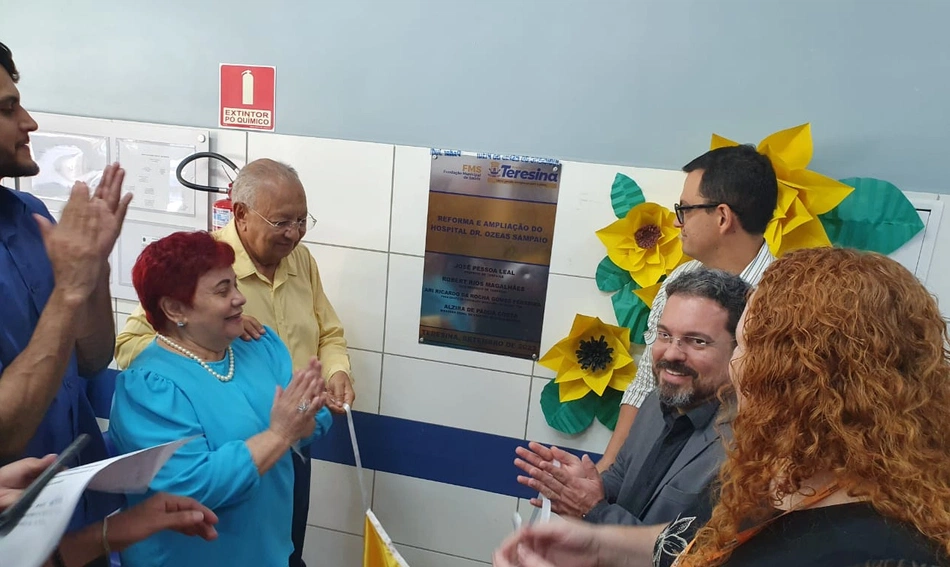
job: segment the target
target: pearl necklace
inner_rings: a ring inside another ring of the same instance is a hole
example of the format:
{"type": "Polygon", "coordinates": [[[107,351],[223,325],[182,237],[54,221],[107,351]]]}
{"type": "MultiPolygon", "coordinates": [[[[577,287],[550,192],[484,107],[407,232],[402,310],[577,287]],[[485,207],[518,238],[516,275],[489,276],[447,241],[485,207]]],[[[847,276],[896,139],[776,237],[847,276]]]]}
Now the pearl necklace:
{"type": "Polygon", "coordinates": [[[222,382],[228,382],[233,379],[235,367],[233,350],[230,345],[226,348],[229,359],[229,371],[227,375],[223,375],[219,374],[213,369],[203,360],[194,353],[161,334],[157,334],[157,337],[170,346],[186,356],[194,360],[217,379],[222,382]]]}

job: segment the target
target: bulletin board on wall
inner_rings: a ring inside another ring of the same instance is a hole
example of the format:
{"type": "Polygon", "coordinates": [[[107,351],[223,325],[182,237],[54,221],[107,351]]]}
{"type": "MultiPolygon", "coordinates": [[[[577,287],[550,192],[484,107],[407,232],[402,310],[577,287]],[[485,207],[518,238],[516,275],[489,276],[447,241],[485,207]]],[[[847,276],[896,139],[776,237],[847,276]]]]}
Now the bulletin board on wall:
{"type": "MultiPolygon", "coordinates": [[[[209,220],[208,195],[184,187],[177,181],[176,170],[182,160],[193,153],[209,149],[209,130],[39,113],[33,113],[41,128],[30,136],[33,156],[40,168],[38,176],[18,178],[18,189],[32,193],[44,202],[54,217],[58,219],[75,181],[84,181],[94,189],[106,165],[118,161],[126,171],[123,190],[134,194],[120,237],[110,259],[112,297],[134,301],[136,297],[131,281],[131,268],[143,248],[151,242],[176,231],[207,229],[209,220]]],[[[194,161],[183,170],[184,179],[206,186],[209,166],[203,161],[194,161]]]]}

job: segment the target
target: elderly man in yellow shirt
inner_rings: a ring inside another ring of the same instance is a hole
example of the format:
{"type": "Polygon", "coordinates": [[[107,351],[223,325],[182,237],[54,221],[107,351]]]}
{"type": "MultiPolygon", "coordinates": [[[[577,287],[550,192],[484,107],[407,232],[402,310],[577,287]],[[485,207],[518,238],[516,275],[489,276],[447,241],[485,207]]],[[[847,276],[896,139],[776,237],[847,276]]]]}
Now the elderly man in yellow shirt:
{"type": "MultiPolygon", "coordinates": [[[[246,339],[258,338],[265,325],[273,329],[289,348],[295,368],[305,368],[315,353],[322,363],[330,399],[327,404],[331,411],[342,412],[344,403],[352,405],[355,397],[350,376],[350,364],[342,324],[324,292],[316,262],[307,248],[299,245],[304,234],[315,222],[307,207],[306,195],[298,175],[292,167],[269,159],[259,159],[245,165],[234,180],[231,194],[234,219],[212,236],[231,245],[235,252],[234,269],[247,302],[244,307],[246,339]]],[[[302,553],[309,503],[310,481],[310,463],[294,459],[295,473],[293,533],[294,553],[289,559],[289,567],[303,567],[302,553]]],[[[155,337],[155,332],[146,319],[144,311],[138,306],[117,338],[115,358],[119,367],[124,369],[155,337]]],[[[308,447],[303,449],[303,454],[309,456],[308,447]]]]}

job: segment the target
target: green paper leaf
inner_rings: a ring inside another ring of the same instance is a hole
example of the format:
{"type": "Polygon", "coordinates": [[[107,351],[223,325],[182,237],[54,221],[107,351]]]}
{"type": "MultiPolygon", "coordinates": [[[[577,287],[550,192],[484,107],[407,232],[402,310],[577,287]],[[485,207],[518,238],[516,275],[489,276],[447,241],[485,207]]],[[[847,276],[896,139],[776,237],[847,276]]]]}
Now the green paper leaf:
{"type": "Polygon", "coordinates": [[[924,225],[915,208],[901,191],[890,182],[872,178],[848,178],[839,180],[856,189],[836,207],[819,217],[833,245],[877,252],[885,255],[893,253],[923,229],[924,225]]]}
{"type": "Polygon", "coordinates": [[[619,325],[630,329],[630,340],[637,344],[645,344],[643,334],[647,328],[650,306],[643,302],[633,291],[640,287],[632,280],[612,296],[613,307],[619,325]]]}
{"type": "Polygon", "coordinates": [[[600,407],[598,408],[596,417],[603,425],[612,431],[615,429],[618,419],[623,392],[607,387],[600,399],[600,407]]]}
{"type": "Polygon", "coordinates": [[[559,385],[552,380],[544,388],[539,399],[542,411],[549,426],[565,434],[574,435],[583,431],[591,425],[598,409],[600,398],[592,391],[581,399],[561,404],[559,396],[559,385]]]}
{"type": "Polygon", "coordinates": [[[629,282],[633,281],[628,271],[625,270],[616,265],[610,258],[605,256],[598,266],[596,271],[595,278],[598,289],[602,291],[609,292],[618,291],[629,282]]]}
{"type": "Polygon", "coordinates": [[[611,190],[611,203],[616,216],[619,218],[624,218],[631,208],[646,201],[641,189],[635,181],[629,177],[621,173],[617,173],[613,182],[611,190]]]}

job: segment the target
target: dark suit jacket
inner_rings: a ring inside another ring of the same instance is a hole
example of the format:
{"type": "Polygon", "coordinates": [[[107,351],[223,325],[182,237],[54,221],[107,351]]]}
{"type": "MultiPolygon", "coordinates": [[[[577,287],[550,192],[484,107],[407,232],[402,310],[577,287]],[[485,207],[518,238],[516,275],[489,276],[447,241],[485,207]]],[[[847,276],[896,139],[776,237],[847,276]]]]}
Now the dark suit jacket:
{"type": "Polygon", "coordinates": [[[645,460],[655,443],[663,433],[665,426],[660,403],[654,390],[644,401],[614,464],[602,475],[606,499],[598,504],[583,518],[589,522],[603,524],[648,525],[663,524],[673,521],[685,510],[695,504],[706,486],[715,479],[725,455],[720,433],[728,435],[732,432],[729,424],[717,424],[716,416],[712,417],[706,427],[695,430],[661,481],[644,510],[643,519],[636,517],[626,508],[639,488],[636,481],[645,460]]]}

